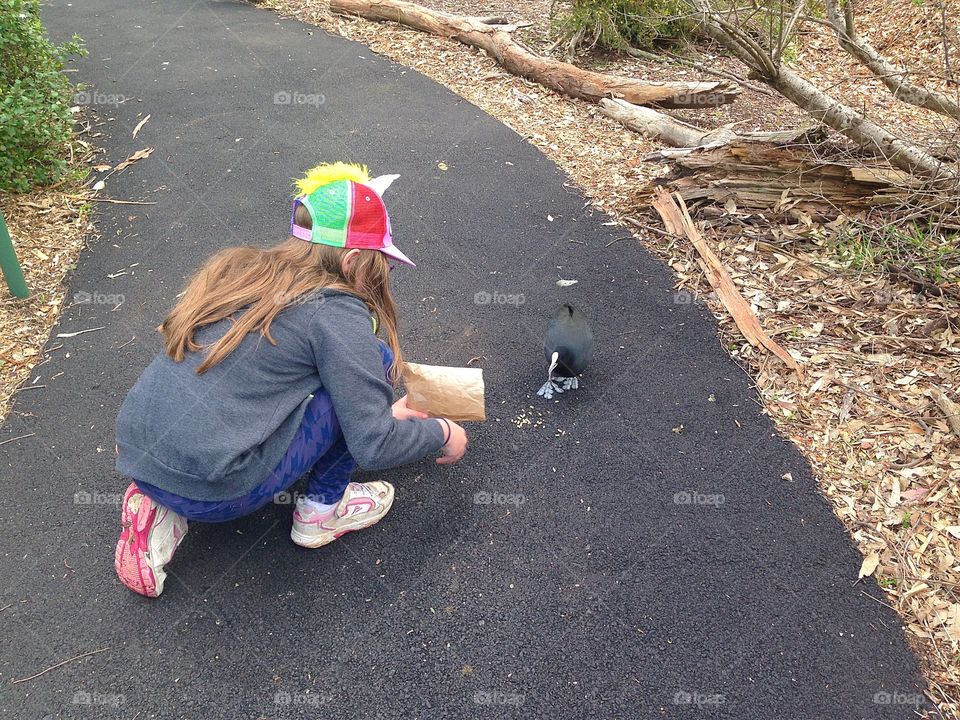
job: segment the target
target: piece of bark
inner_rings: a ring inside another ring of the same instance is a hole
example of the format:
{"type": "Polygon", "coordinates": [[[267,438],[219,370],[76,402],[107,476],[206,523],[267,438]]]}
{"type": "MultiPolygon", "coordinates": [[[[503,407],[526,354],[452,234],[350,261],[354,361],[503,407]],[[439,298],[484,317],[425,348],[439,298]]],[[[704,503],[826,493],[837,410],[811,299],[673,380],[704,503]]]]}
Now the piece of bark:
{"type": "Polygon", "coordinates": [[[953,402],[939,387],[934,387],[932,391],[934,399],[938,407],[946,418],[951,429],[956,436],[960,439],[960,405],[953,402]]]}
{"type": "Polygon", "coordinates": [[[511,73],[527,78],[565,95],[594,102],[606,97],[620,97],[639,105],[655,104],[670,108],[712,107],[733,102],[740,93],[740,89],[730,82],[659,82],[605,74],[582,69],[571,64],[532,53],[513,38],[510,32],[521,26],[490,22],[504,18],[478,18],[459,16],[437,11],[402,0],[330,0],[330,8],[334,13],[380,21],[391,21],[425,32],[452,39],[483,50],[511,73]]]}
{"type": "Polygon", "coordinates": [[[675,235],[688,237],[702,259],[702,264],[708,281],[744,336],[751,345],[759,349],[765,349],[778,357],[791,369],[802,376],[802,368],[786,350],[766,334],[749,305],[739,292],[720,260],[707,244],[692,220],[682,197],[677,194],[677,200],[662,188],[658,188],[652,205],[663,220],[666,230],[675,235]]]}

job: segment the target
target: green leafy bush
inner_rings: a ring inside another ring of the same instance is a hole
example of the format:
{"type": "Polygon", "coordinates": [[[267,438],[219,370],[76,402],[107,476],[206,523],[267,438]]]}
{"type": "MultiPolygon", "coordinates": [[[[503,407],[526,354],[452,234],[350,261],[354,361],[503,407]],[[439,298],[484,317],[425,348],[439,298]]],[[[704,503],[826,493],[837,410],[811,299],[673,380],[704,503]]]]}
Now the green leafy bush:
{"type": "Polygon", "coordinates": [[[579,47],[621,49],[628,47],[650,49],[663,42],[675,40],[685,35],[691,27],[686,4],[683,0],[572,0],[560,14],[557,23],[561,37],[565,38],[571,51],[579,47]]]}
{"type": "Polygon", "coordinates": [[[0,0],[0,190],[23,192],[36,185],[50,184],[58,179],[65,170],[64,147],[72,135],[72,119],[70,111],[72,88],[62,70],[66,55],[84,53],[78,36],[60,46],[54,45],[47,37],[39,16],[39,0],[0,0]]]}

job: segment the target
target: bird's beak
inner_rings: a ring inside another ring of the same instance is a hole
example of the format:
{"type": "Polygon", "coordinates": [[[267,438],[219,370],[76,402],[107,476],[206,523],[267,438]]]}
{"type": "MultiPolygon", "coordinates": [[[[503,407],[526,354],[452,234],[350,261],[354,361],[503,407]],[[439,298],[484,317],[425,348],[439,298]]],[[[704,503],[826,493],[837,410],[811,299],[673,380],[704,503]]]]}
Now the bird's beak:
{"type": "Polygon", "coordinates": [[[553,352],[551,359],[551,363],[548,370],[548,380],[552,379],[552,374],[558,363],[559,356],[558,352],[553,352]]]}

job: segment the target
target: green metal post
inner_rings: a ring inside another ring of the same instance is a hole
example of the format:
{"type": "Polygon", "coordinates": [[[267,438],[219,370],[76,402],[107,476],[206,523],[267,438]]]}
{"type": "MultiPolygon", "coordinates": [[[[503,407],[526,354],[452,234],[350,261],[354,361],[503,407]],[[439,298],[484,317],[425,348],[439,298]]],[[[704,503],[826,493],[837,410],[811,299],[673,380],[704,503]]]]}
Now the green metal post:
{"type": "Polygon", "coordinates": [[[5,222],[0,213],[0,268],[11,293],[17,298],[25,298],[29,296],[29,291],[5,222]]]}

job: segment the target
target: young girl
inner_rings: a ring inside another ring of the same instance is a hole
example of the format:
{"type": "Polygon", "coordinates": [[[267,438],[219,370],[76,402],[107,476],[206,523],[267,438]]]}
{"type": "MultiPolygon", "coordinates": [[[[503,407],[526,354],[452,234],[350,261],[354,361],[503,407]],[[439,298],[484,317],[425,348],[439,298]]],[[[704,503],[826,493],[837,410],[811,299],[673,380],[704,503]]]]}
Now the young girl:
{"type": "Polygon", "coordinates": [[[165,348],[143,373],[121,406],[117,424],[118,472],[133,479],[124,496],[115,565],[122,583],[135,592],[155,598],[163,591],[165,567],[188,531],[187,520],[222,522],[253,513],[307,474],[306,496],[296,499],[291,539],[302,547],[318,548],[348,532],[374,525],[391,509],[395,488],[383,481],[356,483],[349,480],[357,465],[372,470],[396,467],[440,450],[439,464],[455,463],[464,455],[468,441],[463,428],[444,418],[432,418],[407,407],[405,397],[393,403],[393,390],[403,366],[389,276],[393,261],[414,265],[392,242],[390,223],[381,195],[397,175],[370,179],[365,167],[340,163],[318,166],[297,183],[300,193],[294,202],[290,237],[271,249],[231,248],[214,255],[191,281],[178,304],[161,325],[165,348]],[[376,337],[379,328],[387,342],[376,337]]]}

